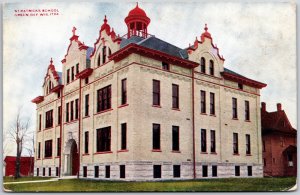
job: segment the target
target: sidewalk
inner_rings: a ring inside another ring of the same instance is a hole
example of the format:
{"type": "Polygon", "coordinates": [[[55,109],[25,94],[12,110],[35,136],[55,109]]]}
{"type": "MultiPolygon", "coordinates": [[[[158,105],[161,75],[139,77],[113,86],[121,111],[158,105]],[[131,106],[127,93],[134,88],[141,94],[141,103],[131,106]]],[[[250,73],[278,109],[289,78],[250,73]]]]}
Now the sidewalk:
{"type": "Polygon", "coordinates": [[[51,178],[53,179],[42,180],[28,181],[24,181],[14,182],[10,182],[2,183],[6,185],[11,184],[16,184],[31,183],[36,183],[45,182],[49,182],[58,181],[59,178],[51,178]]]}

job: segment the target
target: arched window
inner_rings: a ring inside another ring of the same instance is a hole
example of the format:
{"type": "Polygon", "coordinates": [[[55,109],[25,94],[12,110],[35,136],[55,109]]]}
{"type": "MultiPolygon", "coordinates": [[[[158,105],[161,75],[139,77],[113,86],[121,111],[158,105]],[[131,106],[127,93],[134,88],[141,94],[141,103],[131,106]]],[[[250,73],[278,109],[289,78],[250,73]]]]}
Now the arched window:
{"type": "Polygon", "coordinates": [[[100,53],[98,56],[97,62],[97,66],[100,66],[100,53]]]}
{"type": "Polygon", "coordinates": [[[201,73],[205,73],[205,59],[206,58],[202,57],[200,63],[200,67],[201,71],[200,69],[201,73]]]}
{"type": "Polygon", "coordinates": [[[106,50],[106,46],[103,46],[102,51],[102,63],[103,65],[106,61],[106,55],[107,57],[106,50]]]}
{"type": "Polygon", "coordinates": [[[212,60],[210,60],[209,67],[210,75],[214,75],[214,61],[212,60]]]}
{"type": "Polygon", "coordinates": [[[49,79],[48,88],[49,90],[48,92],[49,94],[52,88],[51,81],[49,79]]]}
{"type": "Polygon", "coordinates": [[[111,54],[111,50],[108,46],[108,56],[112,55],[111,54]]]}

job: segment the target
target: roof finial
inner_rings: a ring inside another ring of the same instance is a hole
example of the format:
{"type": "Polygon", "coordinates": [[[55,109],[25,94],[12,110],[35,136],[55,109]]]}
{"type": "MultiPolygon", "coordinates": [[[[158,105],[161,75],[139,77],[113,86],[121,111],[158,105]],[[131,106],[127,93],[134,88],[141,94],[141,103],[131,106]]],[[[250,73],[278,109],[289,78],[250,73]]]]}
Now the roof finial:
{"type": "Polygon", "coordinates": [[[53,61],[51,56],[50,65],[52,65],[53,61]]]}
{"type": "Polygon", "coordinates": [[[136,2],[136,7],[138,7],[138,2],[136,2]]]}
{"type": "Polygon", "coordinates": [[[206,23],[205,26],[204,30],[207,32],[208,28],[206,23]]]}
{"type": "Polygon", "coordinates": [[[72,31],[73,33],[73,37],[75,34],[76,29],[77,31],[76,27],[73,27],[72,31]]]}
{"type": "Polygon", "coordinates": [[[105,20],[103,20],[106,25],[107,21],[106,14],[104,19],[105,20]]]}

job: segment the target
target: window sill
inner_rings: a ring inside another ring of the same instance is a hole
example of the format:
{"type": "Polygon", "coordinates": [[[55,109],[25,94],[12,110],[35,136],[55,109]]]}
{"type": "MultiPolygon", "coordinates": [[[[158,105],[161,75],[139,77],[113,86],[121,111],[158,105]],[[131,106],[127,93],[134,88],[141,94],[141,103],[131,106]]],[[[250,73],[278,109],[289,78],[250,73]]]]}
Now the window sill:
{"type": "Polygon", "coordinates": [[[71,77],[69,83],[66,83],[66,87],[67,86],[76,81],[77,80],[79,79],[75,77],[75,74],[74,76],[74,80],[71,80],[71,77]]]}
{"type": "Polygon", "coordinates": [[[43,160],[50,159],[54,158],[52,157],[44,157],[43,160]]]}
{"type": "Polygon", "coordinates": [[[152,152],[163,152],[159,149],[152,149],[152,152]]]}
{"type": "Polygon", "coordinates": [[[60,156],[56,156],[55,158],[60,158],[60,156]]]}
{"type": "Polygon", "coordinates": [[[85,119],[90,117],[90,115],[86,116],[81,119],[85,119]]]}
{"type": "Polygon", "coordinates": [[[97,152],[93,154],[95,155],[100,154],[105,154],[114,153],[111,151],[105,151],[101,152],[97,152]]]}
{"type": "Polygon", "coordinates": [[[173,150],[172,149],[172,153],[181,153],[181,151],[177,150],[179,151],[175,150],[177,151],[173,150]]]}
{"type": "Polygon", "coordinates": [[[207,115],[207,113],[199,113],[202,115],[207,115]]]}
{"type": "Polygon", "coordinates": [[[240,120],[237,118],[232,118],[232,120],[240,120]]]}
{"type": "Polygon", "coordinates": [[[123,152],[128,152],[130,150],[126,149],[122,149],[124,150],[119,150],[117,151],[118,153],[123,152]]]}
{"type": "Polygon", "coordinates": [[[83,154],[81,155],[83,156],[89,156],[89,153],[85,153],[83,154]]]}
{"type": "Polygon", "coordinates": [[[240,155],[239,153],[233,153],[233,155],[237,156],[241,156],[240,155]]]}
{"type": "Polygon", "coordinates": [[[200,152],[200,154],[209,154],[206,152],[200,152]]]}
{"type": "Polygon", "coordinates": [[[54,128],[54,126],[50,127],[48,127],[44,129],[44,131],[48,130],[52,130],[50,129],[54,128]]]}
{"type": "Polygon", "coordinates": [[[216,155],[218,154],[216,152],[212,152],[209,154],[216,155]]]}
{"type": "Polygon", "coordinates": [[[77,119],[64,123],[64,125],[68,125],[74,123],[78,121],[78,119],[77,119]]]}
{"type": "Polygon", "coordinates": [[[98,112],[95,114],[94,115],[102,114],[103,113],[108,112],[114,110],[112,108],[98,112]]]}
{"type": "Polygon", "coordinates": [[[37,158],[36,160],[41,160],[41,158],[37,158]]]}
{"type": "Polygon", "coordinates": [[[182,111],[178,108],[172,108],[172,110],[177,111],[182,111]]]}
{"type": "Polygon", "coordinates": [[[152,107],[161,108],[161,106],[159,105],[152,105],[152,107]]]}
{"type": "Polygon", "coordinates": [[[252,122],[249,120],[245,120],[245,122],[252,122]]]}
{"type": "Polygon", "coordinates": [[[210,116],[215,117],[217,116],[214,114],[210,114],[210,116]]]}
{"type": "Polygon", "coordinates": [[[252,154],[246,154],[246,156],[252,156],[252,154]]]}
{"type": "Polygon", "coordinates": [[[127,104],[123,104],[118,107],[118,108],[122,108],[128,106],[130,104],[125,103],[127,104]]]}

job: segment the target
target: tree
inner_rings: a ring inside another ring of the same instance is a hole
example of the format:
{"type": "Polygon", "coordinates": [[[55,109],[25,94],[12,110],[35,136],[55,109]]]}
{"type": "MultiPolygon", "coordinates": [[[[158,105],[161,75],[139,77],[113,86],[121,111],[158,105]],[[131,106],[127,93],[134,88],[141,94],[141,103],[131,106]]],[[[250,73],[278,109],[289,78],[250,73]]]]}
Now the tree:
{"type": "Polygon", "coordinates": [[[33,133],[29,131],[29,128],[30,122],[29,118],[27,119],[21,115],[21,108],[19,108],[15,119],[14,120],[10,129],[8,129],[7,134],[9,139],[13,141],[16,145],[16,156],[15,173],[14,177],[17,178],[21,177],[20,172],[20,161],[22,152],[25,145],[30,139],[31,138],[30,134],[33,133]]]}

